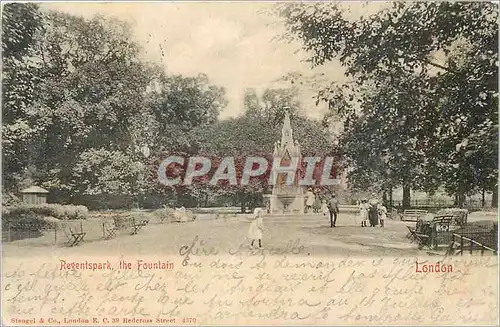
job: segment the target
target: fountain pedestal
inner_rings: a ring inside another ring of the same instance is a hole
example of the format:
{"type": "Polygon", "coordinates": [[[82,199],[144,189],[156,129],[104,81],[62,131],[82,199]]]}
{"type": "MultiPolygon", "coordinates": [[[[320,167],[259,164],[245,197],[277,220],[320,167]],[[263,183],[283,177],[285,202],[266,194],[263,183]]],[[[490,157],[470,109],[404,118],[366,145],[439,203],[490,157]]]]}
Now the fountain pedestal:
{"type": "Polygon", "coordinates": [[[291,196],[287,195],[270,194],[264,196],[269,198],[269,205],[268,210],[269,214],[279,215],[283,215],[290,214],[290,215],[297,214],[304,214],[304,196],[299,194],[291,196]]]}

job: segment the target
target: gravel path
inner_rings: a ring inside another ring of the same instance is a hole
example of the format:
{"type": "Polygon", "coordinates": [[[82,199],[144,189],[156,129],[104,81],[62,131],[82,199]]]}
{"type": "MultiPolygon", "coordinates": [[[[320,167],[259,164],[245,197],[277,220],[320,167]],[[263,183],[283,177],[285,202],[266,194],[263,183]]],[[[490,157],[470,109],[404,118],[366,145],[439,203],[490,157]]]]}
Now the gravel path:
{"type": "MultiPolygon", "coordinates": [[[[341,213],[338,219],[336,228],[329,228],[329,218],[318,214],[299,216],[268,216],[264,218],[265,231],[263,242],[265,249],[282,249],[292,245],[304,245],[303,254],[315,256],[333,255],[372,256],[384,256],[415,255],[419,253],[415,245],[410,243],[406,237],[407,230],[405,222],[387,220],[385,227],[364,228],[360,227],[359,217],[351,213],[341,213]]],[[[246,237],[249,224],[248,217],[237,216],[219,220],[202,220],[184,223],[151,224],[145,227],[136,235],[120,235],[113,239],[85,243],[73,248],[67,248],[59,246],[42,246],[30,239],[3,244],[3,257],[16,256],[59,256],[67,254],[96,255],[120,255],[177,254],[181,246],[191,244],[196,237],[205,242],[205,247],[215,247],[223,251],[234,250],[240,247],[247,248],[249,243],[246,237]]]]}

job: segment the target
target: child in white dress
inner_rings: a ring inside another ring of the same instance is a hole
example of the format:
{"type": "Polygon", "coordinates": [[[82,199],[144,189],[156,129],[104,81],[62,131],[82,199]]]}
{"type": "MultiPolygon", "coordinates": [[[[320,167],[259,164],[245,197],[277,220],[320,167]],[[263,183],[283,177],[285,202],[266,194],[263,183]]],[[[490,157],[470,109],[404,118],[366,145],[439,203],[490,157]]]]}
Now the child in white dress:
{"type": "Polygon", "coordinates": [[[327,204],[326,200],[322,200],[322,203],[321,210],[324,216],[328,215],[329,213],[328,205],[327,204]]]}
{"type": "Polygon", "coordinates": [[[366,200],[363,199],[360,204],[359,207],[361,219],[361,227],[367,227],[368,217],[368,212],[369,208],[366,200]]]}
{"type": "Polygon", "coordinates": [[[253,249],[255,240],[258,240],[259,246],[259,248],[262,248],[262,234],[264,228],[263,225],[263,210],[260,208],[256,208],[254,211],[253,217],[253,221],[251,223],[249,227],[248,236],[251,241],[251,245],[250,245],[253,249]]]}
{"type": "Polygon", "coordinates": [[[384,205],[380,204],[379,203],[377,210],[378,208],[378,213],[381,227],[384,227],[384,220],[386,219],[387,215],[387,209],[384,205]]]}

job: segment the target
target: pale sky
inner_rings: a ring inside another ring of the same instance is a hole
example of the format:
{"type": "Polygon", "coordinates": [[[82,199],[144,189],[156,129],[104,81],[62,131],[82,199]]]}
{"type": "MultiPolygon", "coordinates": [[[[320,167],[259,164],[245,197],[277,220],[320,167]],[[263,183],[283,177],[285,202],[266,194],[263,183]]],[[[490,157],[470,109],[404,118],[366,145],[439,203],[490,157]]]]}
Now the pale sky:
{"type": "MultiPolygon", "coordinates": [[[[301,44],[289,44],[273,39],[283,31],[283,27],[275,17],[262,12],[273,4],[254,2],[216,2],[208,3],[204,2],[164,3],[160,2],[142,3],[86,3],[44,3],[44,7],[84,16],[89,18],[96,14],[112,16],[131,23],[136,41],[144,48],[144,55],[147,60],[162,64],[168,73],[192,76],[202,73],[208,74],[211,82],[224,87],[227,93],[228,107],[221,113],[220,118],[234,117],[242,113],[243,107],[243,95],[246,88],[256,88],[259,92],[266,88],[289,87],[289,83],[275,81],[289,72],[296,71],[309,75],[323,71],[328,81],[343,80],[343,69],[338,62],[333,62],[327,66],[313,71],[308,63],[302,61],[306,57],[303,52],[295,53],[301,44]],[[164,57],[161,56],[161,48],[164,52],[164,57]]],[[[307,115],[318,118],[322,117],[326,109],[323,105],[316,108],[312,99],[313,91],[305,88],[301,91],[300,98],[307,115]]],[[[359,2],[348,6],[357,14],[372,10],[359,2]]]]}

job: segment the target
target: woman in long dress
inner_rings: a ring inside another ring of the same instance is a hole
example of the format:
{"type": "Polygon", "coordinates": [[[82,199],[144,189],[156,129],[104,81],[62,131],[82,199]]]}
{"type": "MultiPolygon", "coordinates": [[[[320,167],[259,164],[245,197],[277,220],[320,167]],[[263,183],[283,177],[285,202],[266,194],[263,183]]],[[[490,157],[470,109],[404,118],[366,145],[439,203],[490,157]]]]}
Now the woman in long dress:
{"type": "Polygon", "coordinates": [[[310,212],[314,203],[315,196],[311,189],[310,188],[306,194],[307,199],[306,200],[306,208],[305,212],[307,213],[311,213],[310,212]]]}
{"type": "Polygon", "coordinates": [[[369,227],[367,226],[369,211],[368,213],[369,209],[367,201],[364,199],[363,199],[360,204],[359,207],[361,219],[361,227],[369,227]]]}
{"type": "Polygon", "coordinates": [[[321,200],[317,194],[316,193],[315,199],[313,205],[313,212],[318,213],[320,212],[322,203],[321,204],[321,200]]]}
{"type": "Polygon", "coordinates": [[[260,208],[256,208],[254,211],[252,223],[251,221],[248,232],[248,236],[251,241],[251,243],[250,247],[253,248],[254,246],[255,241],[258,240],[259,246],[259,248],[262,248],[262,244],[263,228],[264,230],[263,223],[263,210],[260,208]]]}
{"type": "Polygon", "coordinates": [[[369,215],[370,227],[374,227],[378,225],[378,205],[379,203],[375,195],[376,194],[372,194],[372,199],[370,199],[369,204],[369,215]]]}

